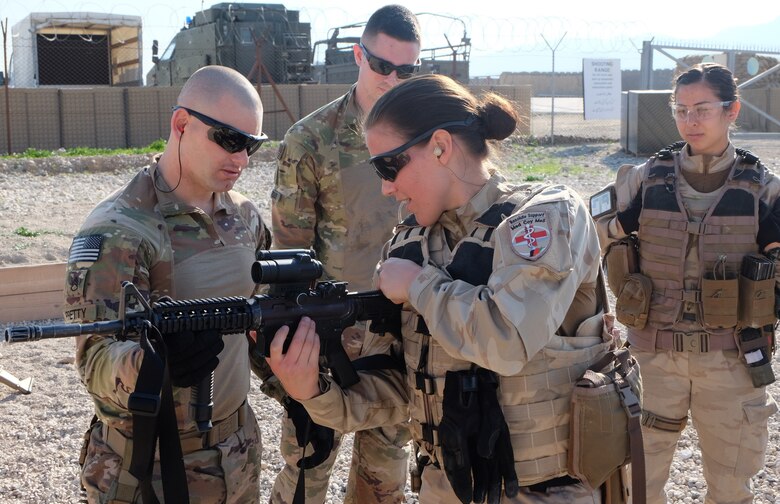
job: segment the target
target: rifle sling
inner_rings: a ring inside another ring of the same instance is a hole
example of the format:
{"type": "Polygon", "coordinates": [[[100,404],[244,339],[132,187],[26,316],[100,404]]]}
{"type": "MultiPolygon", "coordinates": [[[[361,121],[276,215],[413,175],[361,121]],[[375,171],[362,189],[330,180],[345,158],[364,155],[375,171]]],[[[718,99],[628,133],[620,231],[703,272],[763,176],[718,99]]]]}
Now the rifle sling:
{"type": "Polygon", "coordinates": [[[133,410],[133,437],[131,461],[123,460],[123,468],[136,478],[144,504],[159,504],[152,486],[152,479],[155,449],[158,439],[160,444],[160,461],[163,486],[163,494],[165,502],[175,502],[188,503],[189,499],[186,475],[180,443],[167,361],[161,359],[161,353],[155,349],[146,337],[142,336],[140,344],[143,350],[143,356],[133,396],[145,398],[160,397],[158,412],[133,410]]]}

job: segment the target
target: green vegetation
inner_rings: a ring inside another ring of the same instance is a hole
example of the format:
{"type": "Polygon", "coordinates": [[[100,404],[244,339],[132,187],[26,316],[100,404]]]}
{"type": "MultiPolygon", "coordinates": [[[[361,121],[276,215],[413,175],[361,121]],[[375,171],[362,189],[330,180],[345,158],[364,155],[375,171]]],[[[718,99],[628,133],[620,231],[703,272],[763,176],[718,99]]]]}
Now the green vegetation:
{"type": "Polygon", "coordinates": [[[134,148],[109,149],[105,148],[78,147],[53,151],[43,150],[32,148],[28,148],[24,152],[1,156],[3,158],[41,158],[50,157],[55,155],[68,157],[79,156],[97,156],[108,155],[131,154],[152,154],[164,151],[166,143],[164,139],[159,139],[144,147],[134,148]]]}
{"type": "Polygon", "coordinates": [[[25,237],[35,237],[40,236],[41,232],[30,230],[22,226],[23,227],[19,227],[14,230],[14,234],[25,237]]]}
{"type": "Polygon", "coordinates": [[[577,174],[582,172],[583,168],[578,166],[563,166],[560,158],[550,156],[549,151],[534,145],[513,146],[514,152],[510,155],[510,159],[514,157],[514,163],[509,170],[518,175],[523,181],[530,182],[540,182],[562,174],[564,175],[577,174]]]}
{"type": "Polygon", "coordinates": [[[61,231],[35,230],[29,229],[23,226],[16,228],[13,232],[13,234],[24,237],[28,237],[32,238],[37,237],[43,235],[54,235],[63,236],[66,234],[61,231]]]}

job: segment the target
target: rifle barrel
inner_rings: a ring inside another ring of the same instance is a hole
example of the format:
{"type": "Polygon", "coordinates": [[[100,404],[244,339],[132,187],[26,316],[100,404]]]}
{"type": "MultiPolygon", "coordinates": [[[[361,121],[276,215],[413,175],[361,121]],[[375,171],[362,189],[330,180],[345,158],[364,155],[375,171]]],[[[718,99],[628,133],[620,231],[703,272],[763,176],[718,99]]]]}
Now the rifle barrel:
{"type": "Polygon", "coordinates": [[[4,334],[4,339],[6,343],[14,343],[36,341],[43,339],[72,337],[79,336],[86,334],[118,334],[122,332],[124,323],[120,320],[112,320],[81,324],[60,324],[43,326],[39,325],[16,326],[5,329],[4,334]]]}

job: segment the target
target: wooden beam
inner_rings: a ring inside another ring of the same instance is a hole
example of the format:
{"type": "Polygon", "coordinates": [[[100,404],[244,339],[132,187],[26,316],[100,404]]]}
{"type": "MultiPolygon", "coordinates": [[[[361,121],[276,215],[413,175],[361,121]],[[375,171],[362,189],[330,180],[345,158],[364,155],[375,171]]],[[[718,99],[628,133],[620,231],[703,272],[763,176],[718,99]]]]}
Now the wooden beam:
{"type": "Polygon", "coordinates": [[[4,322],[12,322],[61,318],[64,301],[63,291],[65,282],[66,263],[50,263],[46,264],[30,265],[12,267],[0,267],[0,320],[4,322]]]}

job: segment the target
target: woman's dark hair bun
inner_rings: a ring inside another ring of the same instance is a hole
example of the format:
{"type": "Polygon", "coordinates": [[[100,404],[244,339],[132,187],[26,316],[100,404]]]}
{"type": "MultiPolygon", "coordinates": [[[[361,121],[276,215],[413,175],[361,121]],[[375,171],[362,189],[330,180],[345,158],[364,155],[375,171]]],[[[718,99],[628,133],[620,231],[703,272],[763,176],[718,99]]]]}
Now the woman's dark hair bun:
{"type": "Polygon", "coordinates": [[[490,93],[481,98],[478,108],[478,115],[481,121],[484,136],[486,140],[502,140],[513,134],[517,127],[519,120],[519,115],[515,109],[508,100],[494,93],[490,93]]]}

